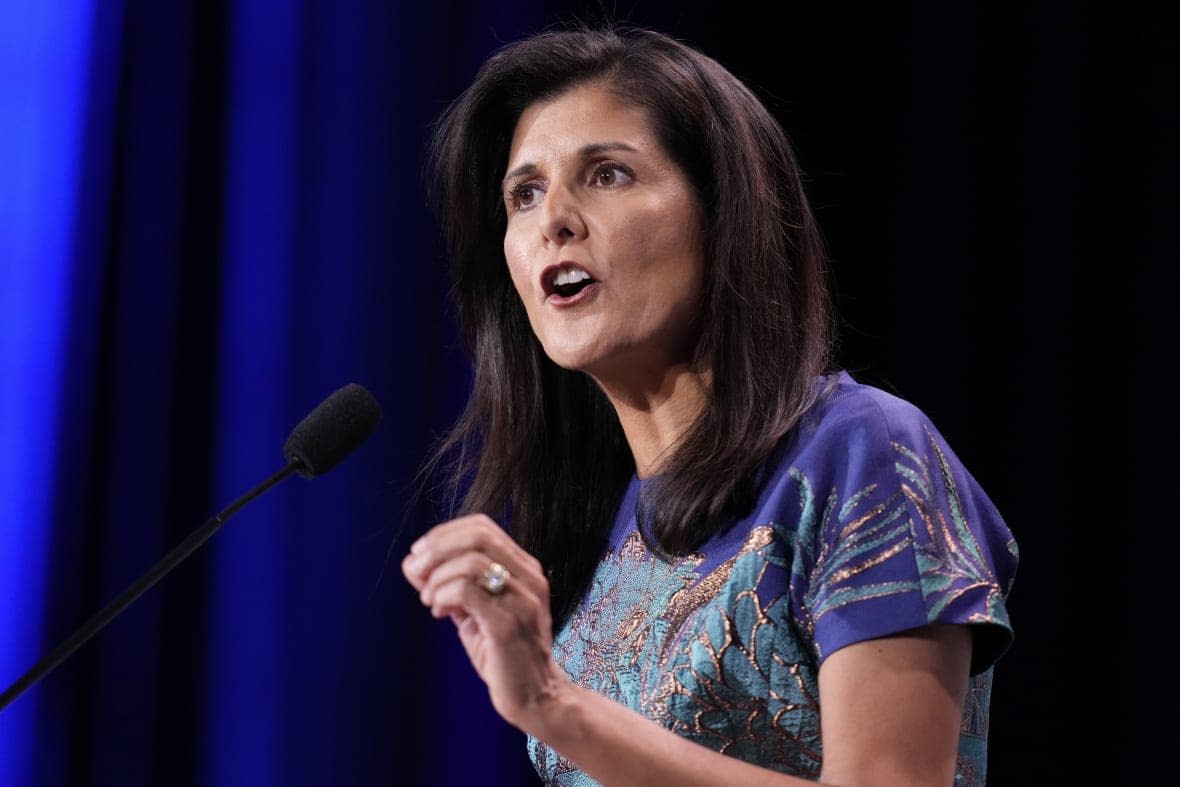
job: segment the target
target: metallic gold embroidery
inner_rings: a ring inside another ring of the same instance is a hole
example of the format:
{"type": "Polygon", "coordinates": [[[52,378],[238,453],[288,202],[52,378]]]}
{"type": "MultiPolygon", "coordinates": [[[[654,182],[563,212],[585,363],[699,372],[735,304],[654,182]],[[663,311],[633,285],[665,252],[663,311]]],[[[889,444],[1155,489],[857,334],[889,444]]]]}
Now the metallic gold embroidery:
{"type": "Polygon", "coordinates": [[[833,573],[830,581],[843,582],[859,574],[888,560],[906,549],[911,543],[910,539],[906,538],[871,558],[861,563],[833,573]]]}
{"type": "Polygon", "coordinates": [[[671,633],[679,632],[688,618],[696,611],[717,597],[721,590],[729,579],[734,566],[740,557],[770,544],[773,539],[773,530],[767,526],[760,526],[752,529],[737,554],[723,563],[692,587],[681,590],[674,594],[668,607],[662,617],[668,621],[671,633]]]}

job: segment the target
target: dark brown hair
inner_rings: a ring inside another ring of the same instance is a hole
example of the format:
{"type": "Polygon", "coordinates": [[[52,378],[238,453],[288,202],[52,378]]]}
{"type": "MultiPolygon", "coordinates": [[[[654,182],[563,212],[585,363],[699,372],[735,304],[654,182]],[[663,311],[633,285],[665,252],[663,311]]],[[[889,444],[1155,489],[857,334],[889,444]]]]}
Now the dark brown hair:
{"type": "Polygon", "coordinates": [[[643,494],[640,526],[650,546],[668,554],[688,554],[753,505],[758,467],[814,400],[816,377],[829,370],[833,333],[823,240],[805,195],[801,175],[784,131],[755,95],[719,63],[676,39],[647,29],[577,29],[544,32],[501,48],[487,60],[468,89],[443,113],[435,130],[428,175],[452,260],[454,295],[465,343],[474,363],[473,388],[465,410],[434,458],[449,457],[466,490],[460,510],[507,518],[512,535],[545,565],[551,585],[555,622],[564,619],[579,598],[601,555],[617,505],[635,466],[612,405],[589,376],[559,367],[545,356],[509,278],[503,250],[506,216],[500,189],[515,124],[526,107],[588,82],[605,85],[624,102],[646,109],[658,139],[695,188],[705,219],[705,280],[696,361],[712,371],[708,405],[643,494]]]}

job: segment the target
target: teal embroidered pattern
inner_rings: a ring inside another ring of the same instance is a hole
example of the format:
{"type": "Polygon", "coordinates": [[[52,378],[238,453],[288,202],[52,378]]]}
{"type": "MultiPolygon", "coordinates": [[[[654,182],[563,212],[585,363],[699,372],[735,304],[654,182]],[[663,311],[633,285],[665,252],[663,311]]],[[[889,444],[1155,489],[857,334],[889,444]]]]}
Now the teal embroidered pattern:
{"type": "MultiPolygon", "coordinates": [[[[843,376],[839,392],[799,428],[802,436],[785,444],[768,474],[759,503],[749,517],[705,544],[697,553],[669,562],[650,552],[635,527],[633,513],[644,482],[633,480],[622,505],[611,542],[581,603],[555,637],[554,656],[576,682],[616,700],[678,734],[717,751],[782,772],[815,778],[823,765],[818,677],[823,658],[845,645],[939,621],[977,626],[971,682],[964,707],[956,785],[982,784],[986,770],[987,717],[993,664],[1012,636],[1005,603],[1018,558],[1015,542],[998,514],[931,425],[913,407],[843,376]]],[[[529,739],[529,751],[545,784],[593,786],[596,782],[540,741],[529,739]]]]}

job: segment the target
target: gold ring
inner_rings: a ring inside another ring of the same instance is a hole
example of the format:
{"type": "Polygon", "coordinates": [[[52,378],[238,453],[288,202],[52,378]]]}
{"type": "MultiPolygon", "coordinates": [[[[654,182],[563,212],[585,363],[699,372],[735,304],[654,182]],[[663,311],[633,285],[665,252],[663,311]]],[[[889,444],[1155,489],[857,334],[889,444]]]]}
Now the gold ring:
{"type": "Polygon", "coordinates": [[[489,594],[498,595],[504,591],[511,576],[510,572],[501,564],[497,562],[491,562],[489,566],[482,576],[480,584],[489,594]]]}

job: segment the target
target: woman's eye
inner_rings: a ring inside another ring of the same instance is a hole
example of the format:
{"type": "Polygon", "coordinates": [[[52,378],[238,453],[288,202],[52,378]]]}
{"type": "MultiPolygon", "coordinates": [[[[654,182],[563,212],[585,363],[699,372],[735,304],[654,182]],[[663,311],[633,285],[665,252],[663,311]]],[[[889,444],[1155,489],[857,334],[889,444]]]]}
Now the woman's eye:
{"type": "Polygon", "coordinates": [[[631,177],[630,171],[618,164],[611,163],[601,165],[594,171],[594,185],[608,187],[618,185],[619,183],[624,182],[631,177]]]}
{"type": "Polygon", "coordinates": [[[516,209],[527,208],[533,205],[537,198],[537,192],[538,190],[534,184],[530,182],[524,182],[511,187],[508,191],[507,197],[510,207],[516,209]]]}

